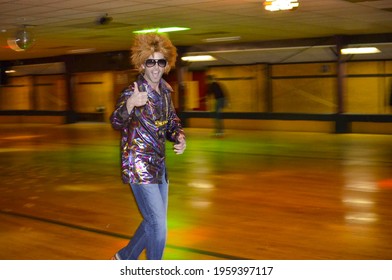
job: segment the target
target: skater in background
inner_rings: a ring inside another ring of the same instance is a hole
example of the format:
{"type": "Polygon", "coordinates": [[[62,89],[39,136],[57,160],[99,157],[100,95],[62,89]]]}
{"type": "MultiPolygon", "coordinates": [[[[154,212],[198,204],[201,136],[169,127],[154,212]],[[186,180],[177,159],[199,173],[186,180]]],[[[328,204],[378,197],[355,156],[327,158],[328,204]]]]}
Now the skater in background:
{"type": "Polygon", "coordinates": [[[208,85],[207,90],[207,95],[212,95],[215,99],[215,136],[219,137],[223,136],[224,132],[224,126],[222,116],[222,111],[226,104],[226,95],[221,85],[217,82],[216,78],[212,75],[208,75],[207,78],[208,85]]]}

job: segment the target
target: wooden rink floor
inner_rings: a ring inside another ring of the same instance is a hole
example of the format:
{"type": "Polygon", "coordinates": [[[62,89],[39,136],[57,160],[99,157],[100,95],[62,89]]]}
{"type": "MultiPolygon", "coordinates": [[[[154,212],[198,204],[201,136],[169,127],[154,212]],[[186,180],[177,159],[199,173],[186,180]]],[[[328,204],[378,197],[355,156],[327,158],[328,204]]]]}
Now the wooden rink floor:
{"type": "MultiPolygon", "coordinates": [[[[164,256],[166,260],[252,259],[259,260],[392,260],[392,135],[339,134],[228,130],[222,139],[211,137],[212,130],[187,128],[187,149],[183,155],[175,155],[171,150],[171,142],[167,146],[167,160],[170,185],[167,247],[164,256]]],[[[121,183],[119,161],[119,133],[111,128],[109,124],[80,123],[69,125],[0,125],[0,260],[106,260],[128,242],[141,219],[129,187],[121,183]]]]}

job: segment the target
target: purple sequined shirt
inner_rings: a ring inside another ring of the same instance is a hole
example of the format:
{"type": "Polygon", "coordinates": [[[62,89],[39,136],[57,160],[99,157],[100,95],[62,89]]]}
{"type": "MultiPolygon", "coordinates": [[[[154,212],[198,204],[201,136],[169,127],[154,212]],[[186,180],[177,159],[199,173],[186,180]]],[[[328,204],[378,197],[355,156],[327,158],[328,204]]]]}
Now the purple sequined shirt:
{"type": "Polygon", "coordinates": [[[136,107],[128,114],[126,107],[126,101],[133,93],[133,84],[122,92],[118,101],[115,109],[110,118],[113,128],[121,131],[121,163],[122,179],[124,183],[152,184],[161,183],[163,174],[165,173],[165,139],[175,142],[180,134],[184,134],[180,121],[172,104],[171,95],[172,89],[162,78],[159,84],[159,88],[160,94],[149,85],[142,75],[139,75],[136,81],[140,92],[145,91],[148,93],[148,100],[145,106],[136,107]]]}

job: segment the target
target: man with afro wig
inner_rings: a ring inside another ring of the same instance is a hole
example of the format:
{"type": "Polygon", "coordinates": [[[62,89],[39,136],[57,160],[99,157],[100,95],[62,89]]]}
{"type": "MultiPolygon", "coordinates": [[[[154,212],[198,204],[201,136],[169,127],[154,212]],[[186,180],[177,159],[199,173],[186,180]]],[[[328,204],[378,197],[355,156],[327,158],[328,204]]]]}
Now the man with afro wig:
{"type": "Polygon", "coordinates": [[[122,179],[125,184],[129,184],[143,219],[129,243],[115,254],[112,259],[123,260],[137,260],[144,249],[147,259],[156,260],[162,259],[167,237],[168,178],[165,159],[165,140],[174,142],[173,149],[176,154],[182,154],[186,147],[185,135],[179,119],[173,106],[171,95],[173,91],[169,84],[162,78],[163,74],[167,74],[176,62],[177,52],[171,41],[165,35],[154,33],[136,35],[131,50],[131,62],[138,69],[139,74],[135,81],[121,93],[113,113],[110,118],[113,128],[121,132],[121,165],[122,179]]]}

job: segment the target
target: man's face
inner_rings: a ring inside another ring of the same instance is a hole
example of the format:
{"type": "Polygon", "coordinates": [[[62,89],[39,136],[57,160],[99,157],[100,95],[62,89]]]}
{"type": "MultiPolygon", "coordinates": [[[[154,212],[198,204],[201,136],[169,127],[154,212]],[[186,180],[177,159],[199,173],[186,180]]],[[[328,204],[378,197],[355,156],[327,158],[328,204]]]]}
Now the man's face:
{"type": "MultiPolygon", "coordinates": [[[[154,87],[158,85],[161,78],[164,73],[165,67],[162,67],[158,65],[157,60],[154,66],[149,67],[145,64],[142,66],[144,70],[144,77],[149,84],[154,87]]],[[[164,58],[163,54],[159,52],[155,52],[154,54],[149,57],[149,59],[159,60],[160,59],[164,59],[164,58]]]]}

